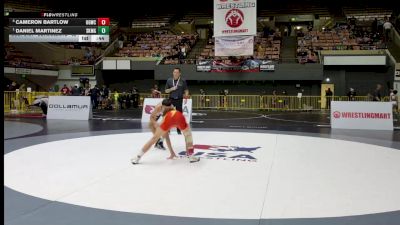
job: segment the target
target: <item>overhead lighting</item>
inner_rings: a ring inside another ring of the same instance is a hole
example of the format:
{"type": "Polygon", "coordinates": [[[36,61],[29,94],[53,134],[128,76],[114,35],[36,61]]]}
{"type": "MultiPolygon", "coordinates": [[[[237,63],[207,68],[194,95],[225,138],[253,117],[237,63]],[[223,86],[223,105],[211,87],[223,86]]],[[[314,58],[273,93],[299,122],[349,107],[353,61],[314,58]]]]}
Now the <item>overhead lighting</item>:
{"type": "Polygon", "coordinates": [[[330,78],[328,78],[330,77],[326,78],[326,82],[330,82],[330,78]]]}
{"type": "Polygon", "coordinates": [[[302,28],[299,26],[297,26],[296,29],[299,30],[302,28]]]}
{"type": "Polygon", "coordinates": [[[210,23],[213,24],[213,20],[211,20],[210,23]]]}

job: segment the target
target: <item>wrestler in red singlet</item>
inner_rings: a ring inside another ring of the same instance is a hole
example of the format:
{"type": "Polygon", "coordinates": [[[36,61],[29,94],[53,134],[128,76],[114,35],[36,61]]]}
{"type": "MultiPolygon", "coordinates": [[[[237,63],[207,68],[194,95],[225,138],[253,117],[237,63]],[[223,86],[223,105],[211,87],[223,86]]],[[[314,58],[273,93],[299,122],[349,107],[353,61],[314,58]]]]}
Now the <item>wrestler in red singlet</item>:
{"type": "Polygon", "coordinates": [[[162,122],[160,126],[161,129],[165,131],[169,131],[171,129],[176,127],[180,129],[180,130],[184,130],[186,129],[188,125],[185,119],[185,118],[181,112],[174,109],[166,113],[162,122]]]}

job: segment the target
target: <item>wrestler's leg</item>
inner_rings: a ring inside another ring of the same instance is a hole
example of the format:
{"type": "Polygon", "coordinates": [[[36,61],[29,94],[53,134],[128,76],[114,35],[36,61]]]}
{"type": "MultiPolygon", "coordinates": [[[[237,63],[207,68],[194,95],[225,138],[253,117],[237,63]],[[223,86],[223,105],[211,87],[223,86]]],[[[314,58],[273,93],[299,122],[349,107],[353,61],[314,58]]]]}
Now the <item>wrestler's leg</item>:
{"type": "Polygon", "coordinates": [[[198,157],[193,156],[194,150],[192,134],[190,127],[188,125],[185,127],[180,127],[181,130],[185,138],[186,147],[186,151],[187,155],[189,158],[190,163],[196,162],[200,161],[200,158],[198,157]],[[182,129],[183,128],[185,129],[182,129]]]}
{"type": "Polygon", "coordinates": [[[161,136],[165,135],[166,132],[168,132],[163,130],[159,127],[158,127],[155,132],[151,139],[143,146],[141,151],[138,153],[136,157],[132,158],[131,162],[134,164],[138,164],[138,163],[140,159],[151,147],[151,146],[155,144],[161,136]]]}
{"type": "MultiPolygon", "coordinates": [[[[158,126],[157,121],[151,120],[149,124],[149,127],[153,134],[155,133],[158,126]]],[[[161,138],[155,143],[154,147],[165,150],[165,147],[163,145],[163,137],[159,137],[161,138]]]]}
{"type": "Polygon", "coordinates": [[[193,141],[192,134],[191,130],[189,126],[187,126],[186,129],[181,129],[182,132],[185,138],[186,150],[188,156],[192,155],[194,151],[193,145],[193,141]]]}
{"type": "Polygon", "coordinates": [[[157,127],[156,123],[158,122],[155,121],[150,121],[149,126],[150,129],[153,134],[155,133],[157,127]]]}

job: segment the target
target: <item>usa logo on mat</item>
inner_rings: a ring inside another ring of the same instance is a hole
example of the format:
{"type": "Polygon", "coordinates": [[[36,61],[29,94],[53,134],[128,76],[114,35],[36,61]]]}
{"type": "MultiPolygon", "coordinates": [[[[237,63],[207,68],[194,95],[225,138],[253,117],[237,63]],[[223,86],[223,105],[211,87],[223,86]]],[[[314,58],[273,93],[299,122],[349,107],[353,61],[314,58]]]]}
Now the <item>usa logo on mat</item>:
{"type": "MultiPolygon", "coordinates": [[[[237,161],[252,162],[256,162],[257,158],[255,156],[253,152],[262,147],[250,147],[232,146],[210,145],[206,145],[198,144],[194,146],[195,151],[194,155],[203,158],[218,160],[237,161]]],[[[179,154],[180,157],[186,156],[186,151],[181,151],[179,154]]]]}

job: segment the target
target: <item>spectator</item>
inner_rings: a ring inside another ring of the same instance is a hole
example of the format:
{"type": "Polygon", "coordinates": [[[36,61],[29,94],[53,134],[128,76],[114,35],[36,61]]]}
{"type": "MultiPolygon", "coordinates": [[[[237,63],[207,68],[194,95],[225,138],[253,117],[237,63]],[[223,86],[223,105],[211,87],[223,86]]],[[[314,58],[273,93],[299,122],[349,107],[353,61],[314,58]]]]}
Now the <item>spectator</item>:
{"type": "Polygon", "coordinates": [[[304,37],[305,35],[303,31],[304,30],[300,30],[298,33],[298,37],[304,37]]]}
{"type": "Polygon", "coordinates": [[[355,91],[353,88],[350,88],[349,92],[347,94],[349,102],[350,101],[355,101],[356,92],[355,91]]]}
{"type": "Polygon", "coordinates": [[[275,90],[272,91],[272,95],[271,102],[272,108],[276,108],[277,104],[277,99],[278,101],[277,96],[277,91],[275,90]]]}
{"type": "Polygon", "coordinates": [[[378,21],[376,17],[372,23],[372,32],[375,33],[378,31],[378,21]]]}
{"type": "Polygon", "coordinates": [[[312,22],[309,22],[309,26],[308,24],[307,29],[310,33],[311,30],[312,32],[313,26],[312,22]]]}
{"type": "Polygon", "coordinates": [[[114,103],[114,109],[118,109],[119,107],[118,102],[119,98],[119,94],[117,90],[115,88],[114,91],[113,97],[114,103]]]}
{"type": "Polygon", "coordinates": [[[202,108],[206,107],[206,91],[205,93],[204,89],[200,89],[200,100],[201,106],[202,108]]]}
{"type": "Polygon", "coordinates": [[[86,51],[84,56],[87,61],[88,59],[88,61],[92,59],[93,55],[89,48],[86,48],[86,51]]]}
{"type": "Polygon", "coordinates": [[[224,106],[225,101],[224,100],[225,96],[224,98],[225,93],[223,89],[221,89],[219,93],[220,99],[220,107],[223,108],[224,106]]]}
{"type": "Polygon", "coordinates": [[[223,90],[224,92],[224,107],[228,107],[228,104],[229,100],[228,102],[229,89],[225,89],[223,90]]]}
{"type": "Polygon", "coordinates": [[[157,84],[155,84],[151,90],[151,97],[154,98],[161,98],[161,93],[159,89],[157,84]]]}
{"type": "Polygon", "coordinates": [[[138,88],[135,86],[133,86],[132,91],[132,100],[133,106],[134,108],[138,108],[139,104],[140,97],[138,88]]]}
{"type": "Polygon", "coordinates": [[[260,107],[263,108],[267,108],[266,93],[267,93],[266,90],[262,90],[260,94],[260,107]]]}
{"type": "Polygon", "coordinates": [[[83,96],[90,96],[91,85],[90,84],[86,84],[86,86],[83,91],[83,96]]]}
{"type": "Polygon", "coordinates": [[[110,92],[106,85],[103,85],[102,91],[102,95],[103,99],[105,99],[109,97],[109,92],[110,92]]]}
{"type": "Polygon", "coordinates": [[[287,31],[287,36],[291,36],[292,29],[292,25],[290,22],[287,26],[288,32],[287,31]]]}
{"type": "Polygon", "coordinates": [[[372,96],[373,96],[373,101],[381,101],[381,92],[382,86],[381,84],[377,84],[377,86],[372,96]]]}
{"type": "Polygon", "coordinates": [[[386,43],[390,41],[390,35],[392,27],[392,24],[388,21],[390,20],[386,20],[383,25],[384,30],[385,40],[386,43]]]}
{"type": "Polygon", "coordinates": [[[112,110],[113,106],[112,108],[112,103],[113,103],[110,97],[109,97],[105,99],[103,99],[104,104],[103,102],[103,105],[105,110],[112,110]]]}
{"type": "Polygon", "coordinates": [[[283,90],[282,93],[282,99],[284,108],[288,108],[289,107],[288,102],[289,104],[289,98],[286,96],[288,95],[286,90],[283,90]]]}
{"type": "Polygon", "coordinates": [[[42,109],[43,115],[47,115],[48,99],[48,97],[46,96],[37,96],[33,102],[31,106],[30,104],[28,107],[35,106],[37,106],[41,108],[42,109]]]}
{"type": "Polygon", "coordinates": [[[377,25],[378,31],[379,33],[383,33],[384,32],[383,25],[385,22],[385,20],[380,19],[379,21],[378,19],[377,25]]]}
{"type": "Polygon", "coordinates": [[[100,99],[99,97],[100,107],[101,109],[106,107],[107,106],[107,102],[109,94],[109,92],[108,87],[107,89],[105,85],[104,84],[100,90],[100,99]]]}
{"type": "Polygon", "coordinates": [[[325,92],[326,94],[325,93],[327,104],[326,102],[327,108],[328,109],[330,109],[331,105],[331,104],[333,93],[329,87],[325,92]]]}
{"type": "Polygon", "coordinates": [[[135,92],[139,93],[139,91],[136,85],[133,85],[132,91],[135,92]]]}
{"type": "Polygon", "coordinates": [[[96,86],[92,89],[90,89],[90,95],[91,101],[93,105],[93,109],[97,109],[98,105],[98,98],[100,94],[100,91],[97,85],[94,85],[96,86]]]}
{"type": "Polygon", "coordinates": [[[61,94],[65,96],[70,94],[70,89],[66,86],[68,85],[64,84],[63,88],[60,90],[61,94]]]}
{"type": "Polygon", "coordinates": [[[224,96],[228,96],[229,92],[229,89],[224,89],[224,96]]]}
{"type": "Polygon", "coordinates": [[[16,91],[16,89],[18,89],[17,83],[13,81],[11,84],[11,85],[8,86],[8,91],[16,91]]]}
{"type": "Polygon", "coordinates": [[[299,39],[298,42],[298,46],[303,47],[306,45],[306,40],[304,39],[299,39]]]}
{"type": "Polygon", "coordinates": [[[85,91],[84,85],[85,84],[81,83],[80,82],[78,90],[80,94],[80,96],[84,96],[84,89],[85,91]]]}
{"type": "Polygon", "coordinates": [[[125,106],[124,101],[125,103],[125,98],[126,92],[122,92],[121,95],[119,95],[117,99],[119,107],[119,109],[125,109],[125,106]]]}
{"type": "Polygon", "coordinates": [[[81,93],[78,87],[78,84],[75,84],[73,88],[71,90],[71,95],[74,96],[80,96],[81,94],[81,93]]]}
{"type": "Polygon", "coordinates": [[[315,63],[317,62],[317,58],[314,52],[309,52],[307,56],[307,63],[315,63]]]}
{"type": "Polygon", "coordinates": [[[124,100],[125,105],[126,109],[129,109],[131,106],[131,102],[133,105],[133,91],[131,90],[130,92],[126,93],[124,100]]]}
{"type": "Polygon", "coordinates": [[[397,90],[393,90],[392,95],[390,97],[390,101],[392,102],[393,106],[393,112],[397,113],[398,111],[398,99],[397,92],[398,94],[397,90]]]}

